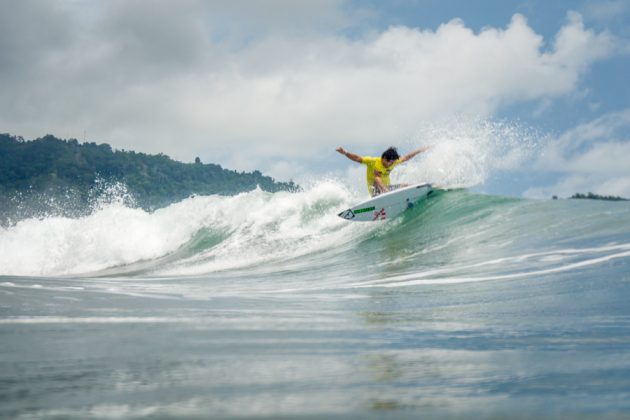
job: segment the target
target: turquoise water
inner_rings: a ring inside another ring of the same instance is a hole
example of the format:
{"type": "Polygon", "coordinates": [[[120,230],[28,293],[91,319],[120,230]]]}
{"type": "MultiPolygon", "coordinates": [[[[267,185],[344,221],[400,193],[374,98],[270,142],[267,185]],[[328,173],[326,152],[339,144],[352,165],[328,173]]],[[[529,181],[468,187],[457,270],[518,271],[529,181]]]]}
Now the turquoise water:
{"type": "Polygon", "coordinates": [[[628,418],[630,408],[630,203],[577,200],[535,201],[482,195],[463,190],[440,192],[397,219],[383,223],[353,224],[335,216],[358,198],[336,183],[322,183],[297,194],[253,192],[233,197],[195,197],[151,213],[112,203],[79,220],[56,217],[26,220],[0,231],[0,417],[5,418],[328,418],[628,418]]]}

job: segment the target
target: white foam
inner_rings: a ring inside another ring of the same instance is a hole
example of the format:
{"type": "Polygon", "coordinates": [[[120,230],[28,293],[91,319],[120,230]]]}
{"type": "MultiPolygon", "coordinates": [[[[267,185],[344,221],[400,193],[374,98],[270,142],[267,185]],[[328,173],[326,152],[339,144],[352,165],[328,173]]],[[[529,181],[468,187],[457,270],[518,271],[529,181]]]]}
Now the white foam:
{"type": "Polygon", "coordinates": [[[55,276],[95,271],[101,269],[159,257],[172,251],[187,241],[197,228],[200,217],[193,212],[183,217],[172,211],[159,211],[152,214],[117,203],[106,206],[89,216],[76,219],[57,217],[52,217],[41,220],[35,219],[24,220],[9,228],[3,229],[0,234],[0,274],[11,275],[55,276]]]}
{"type": "Polygon", "coordinates": [[[363,231],[357,226],[346,222],[336,216],[337,212],[348,206],[353,197],[345,187],[333,182],[325,181],[313,185],[308,191],[297,193],[285,193],[267,194],[259,191],[236,197],[224,199],[219,212],[213,219],[222,221],[230,231],[230,235],[218,246],[159,270],[159,275],[195,275],[230,269],[258,266],[276,261],[284,261],[333,248],[349,241],[363,231]]]}
{"type": "Polygon", "coordinates": [[[348,239],[347,232],[357,229],[335,215],[353,199],[344,187],[333,182],[320,182],[305,192],[293,193],[282,192],[273,194],[257,190],[231,197],[219,196],[200,196],[187,199],[151,213],[116,202],[105,205],[88,216],[75,219],[60,217],[24,220],[11,227],[0,229],[0,275],[37,276],[58,276],[94,273],[107,269],[157,259],[174,253],[201,231],[214,233],[225,238],[218,245],[189,258],[159,267],[149,264],[144,269],[160,275],[192,275],[295,257],[327,248],[348,239]]]}

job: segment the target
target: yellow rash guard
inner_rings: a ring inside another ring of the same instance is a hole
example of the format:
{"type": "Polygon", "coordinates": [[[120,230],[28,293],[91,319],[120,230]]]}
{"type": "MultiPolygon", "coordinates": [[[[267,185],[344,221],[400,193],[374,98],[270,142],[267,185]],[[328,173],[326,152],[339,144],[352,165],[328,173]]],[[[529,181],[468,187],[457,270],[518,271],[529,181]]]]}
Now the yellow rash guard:
{"type": "Polygon", "coordinates": [[[392,165],[387,168],[382,164],[382,158],[378,157],[363,157],[361,163],[367,165],[367,182],[368,188],[370,195],[374,195],[378,190],[374,182],[375,178],[375,170],[381,174],[381,178],[383,182],[386,186],[390,186],[390,180],[389,175],[393,168],[400,163],[400,159],[393,162],[392,165]]]}

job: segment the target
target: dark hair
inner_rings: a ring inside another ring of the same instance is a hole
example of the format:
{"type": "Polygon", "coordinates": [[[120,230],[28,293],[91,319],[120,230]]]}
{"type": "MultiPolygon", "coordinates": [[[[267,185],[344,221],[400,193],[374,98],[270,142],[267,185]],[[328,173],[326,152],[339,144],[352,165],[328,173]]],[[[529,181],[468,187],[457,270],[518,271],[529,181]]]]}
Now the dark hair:
{"type": "Polygon", "coordinates": [[[381,155],[382,159],[385,159],[390,161],[394,161],[399,159],[400,157],[396,148],[394,147],[390,147],[381,155]]]}

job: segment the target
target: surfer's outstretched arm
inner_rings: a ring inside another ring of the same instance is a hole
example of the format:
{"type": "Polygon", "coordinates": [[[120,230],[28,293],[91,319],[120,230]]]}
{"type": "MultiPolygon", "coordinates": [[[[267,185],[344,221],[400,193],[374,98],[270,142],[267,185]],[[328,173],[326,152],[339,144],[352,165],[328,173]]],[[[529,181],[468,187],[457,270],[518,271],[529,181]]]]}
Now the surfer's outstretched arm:
{"type": "Polygon", "coordinates": [[[344,155],[348,158],[356,162],[361,163],[362,163],[363,159],[362,157],[356,154],[348,152],[344,149],[341,147],[337,147],[336,151],[344,155]]]}
{"type": "Polygon", "coordinates": [[[401,157],[400,160],[401,163],[409,160],[421,153],[423,153],[429,150],[431,146],[426,146],[428,147],[422,147],[401,157]]]}

